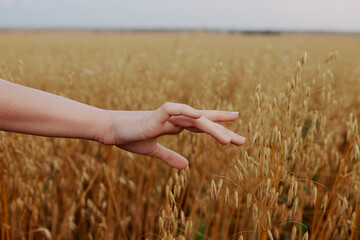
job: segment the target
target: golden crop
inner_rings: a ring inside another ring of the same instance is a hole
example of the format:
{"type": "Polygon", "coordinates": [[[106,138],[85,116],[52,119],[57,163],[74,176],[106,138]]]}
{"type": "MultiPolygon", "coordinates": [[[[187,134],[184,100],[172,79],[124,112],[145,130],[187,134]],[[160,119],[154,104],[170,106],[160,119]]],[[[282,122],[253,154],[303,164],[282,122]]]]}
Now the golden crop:
{"type": "Polygon", "coordinates": [[[48,138],[11,133],[0,132],[0,239],[264,239],[358,239],[360,223],[360,164],[359,160],[360,48],[358,36],[342,36],[278,35],[270,36],[191,33],[95,33],[85,32],[19,33],[0,33],[0,78],[64,96],[82,102],[106,109],[137,110],[155,109],[166,101],[186,103],[200,109],[218,109],[240,111],[240,119],[225,125],[248,139],[244,147],[223,146],[208,136],[184,132],[179,135],[162,137],[163,144],[183,154],[190,162],[190,168],[178,172],[159,161],[96,143],[82,140],[48,138]]]}

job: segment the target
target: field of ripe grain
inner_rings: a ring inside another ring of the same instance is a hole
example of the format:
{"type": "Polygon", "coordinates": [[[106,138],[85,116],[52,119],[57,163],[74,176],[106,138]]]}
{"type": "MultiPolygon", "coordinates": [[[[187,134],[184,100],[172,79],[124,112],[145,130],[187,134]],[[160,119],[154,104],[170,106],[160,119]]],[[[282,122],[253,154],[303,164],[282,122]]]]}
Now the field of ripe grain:
{"type": "Polygon", "coordinates": [[[84,140],[47,138],[0,132],[0,239],[133,239],[250,239],[360,239],[360,164],[359,160],[360,74],[360,36],[343,36],[277,35],[271,36],[192,33],[92,33],[61,32],[4,33],[0,35],[0,78],[60,95],[105,109],[138,110],[156,109],[166,101],[185,103],[200,109],[216,109],[240,111],[239,120],[224,125],[248,139],[244,147],[223,146],[208,136],[185,132],[179,135],[160,137],[160,142],[188,158],[190,162],[189,169],[176,171],[158,160],[125,152],[119,149],[84,140]]]}

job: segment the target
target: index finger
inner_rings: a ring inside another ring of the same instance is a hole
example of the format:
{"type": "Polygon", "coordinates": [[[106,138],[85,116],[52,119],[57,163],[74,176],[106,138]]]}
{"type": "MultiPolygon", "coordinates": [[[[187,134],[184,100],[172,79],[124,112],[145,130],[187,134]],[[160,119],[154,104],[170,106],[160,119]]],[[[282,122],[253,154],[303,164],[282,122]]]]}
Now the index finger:
{"type": "Polygon", "coordinates": [[[204,116],[210,120],[216,122],[226,122],[233,121],[238,118],[239,114],[239,112],[226,111],[214,110],[203,110],[203,116],[204,116]]]}
{"type": "Polygon", "coordinates": [[[201,117],[202,115],[202,111],[193,108],[185,104],[167,102],[155,111],[156,112],[155,116],[155,120],[162,123],[168,120],[172,116],[180,116],[180,115],[196,119],[201,117]]]}

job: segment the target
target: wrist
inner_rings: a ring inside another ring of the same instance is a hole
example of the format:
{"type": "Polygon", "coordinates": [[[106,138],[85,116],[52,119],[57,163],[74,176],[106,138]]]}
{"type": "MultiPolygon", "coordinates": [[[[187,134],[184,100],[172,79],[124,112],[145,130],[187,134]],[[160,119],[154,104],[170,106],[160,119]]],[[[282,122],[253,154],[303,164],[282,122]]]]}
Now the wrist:
{"type": "Polygon", "coordinates": [[[112,138],[112,134],[114,126],[113,113],[113,111],[109,110],[101,109],[97,109],[97,112],[95,116],[94,125],[95,132],[92,140],[99,142],[106,145],[113,145],[111,140],[112,138]]]}

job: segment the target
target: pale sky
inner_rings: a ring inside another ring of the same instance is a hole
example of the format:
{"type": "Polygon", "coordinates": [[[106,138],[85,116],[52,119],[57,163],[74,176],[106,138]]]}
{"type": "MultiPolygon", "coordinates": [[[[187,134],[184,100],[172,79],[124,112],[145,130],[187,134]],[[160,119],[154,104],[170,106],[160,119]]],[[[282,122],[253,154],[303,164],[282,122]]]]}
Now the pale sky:
{"type": "Polygon", "coordinates": [[[176,0],[130,0],[126,1],[118,0],[0,0],[0,28],[201,28],[214,29],[265,30],[336,31],[345,31],[360,32],[360,0],[176,0]]]}

